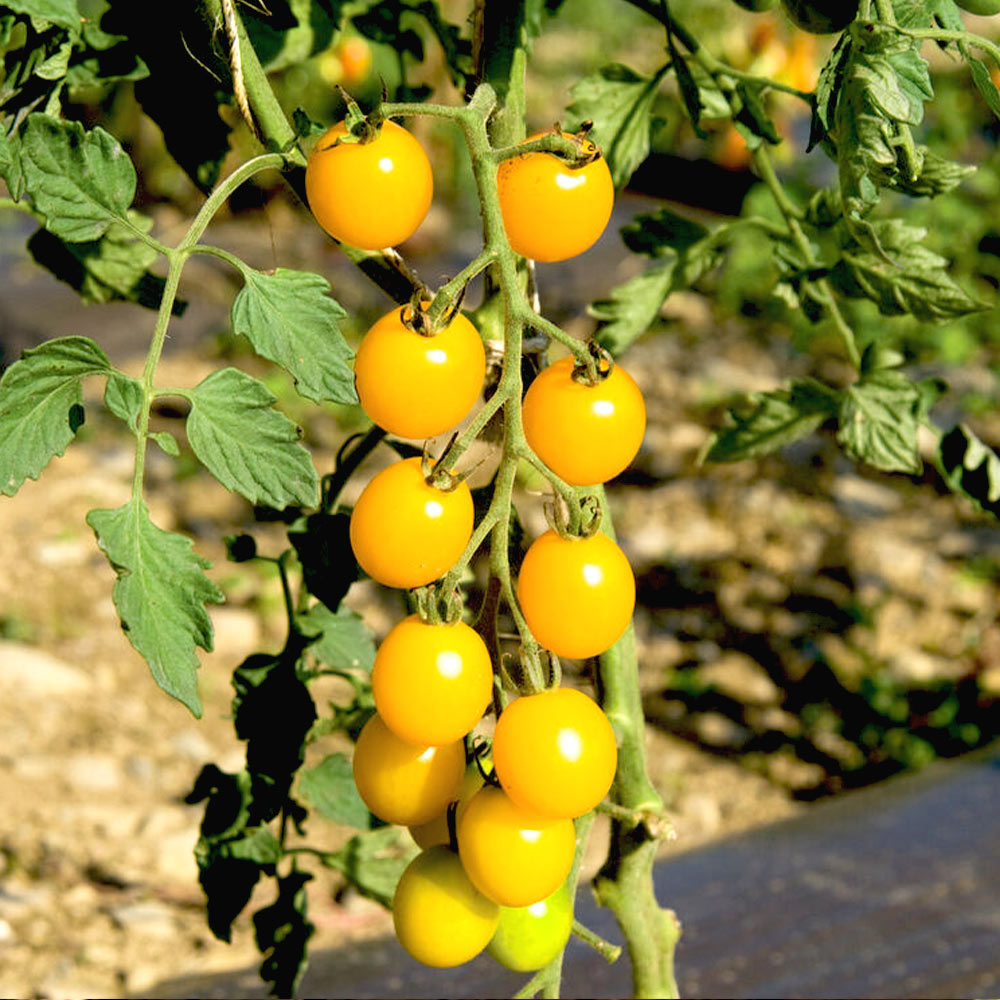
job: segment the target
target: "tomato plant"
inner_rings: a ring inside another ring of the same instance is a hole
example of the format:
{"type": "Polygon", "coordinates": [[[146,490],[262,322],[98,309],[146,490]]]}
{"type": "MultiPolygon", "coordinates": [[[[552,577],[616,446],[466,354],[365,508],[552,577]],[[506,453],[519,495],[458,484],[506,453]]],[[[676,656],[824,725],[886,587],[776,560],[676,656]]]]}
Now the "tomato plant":
{"type": "Polygon", "coordinates": [[[587,383],[585,374],[576,374],[576,360],[570,356],[559,360],[542,371],[531,384],[525,396],[522,411],[525,436],[530,446],[549,468],[567,482],[574,485],[593,485],[606,482],[624,471],[638,452],[644,435],[646,412],[641,392],[632,377],[617,364],[593,385],[587,383]]]}
{"type": "Polygon", "coordinates": [[[493,759],[497,777],[508,796],[518,805],[550,817],[576,817],[590,811],[605,797],[613,781],[617,763],[617,753],[614,733],[607,718],[595,702],[577,689],[563,687],[520,697],[509,704],[498,718],[493,743],[493,759]]]}
{"type": "Polygon", "coordinates": [[[635,601],[635,582],[629,563],[617,544],[605,535],[597,533],[587,538],[564,538],[552,529],[535,539],[526,553],[517,579],[517,597],[531,632],[543,646],[560,656],[579,658],[597,655],[611,647],[629,625],[635,601]]]}
{"type": "Polygon", "coordinates": [[[372,250],[395,246],[412,236],[426,215],[433,196],[433,175],[425,151],[413,136],[393,121],[382,122],[376,135],[349,142],[349,131],[346,122],[335,124],[319,138],[306,166],[305,185],[310,208],[319,224],[333,237],[352,246],[372,250]]]}
{"type": "Polygon", "coordinates": [[[353,761],[354,780],[361,797],[374,815],[387,822],[402,825],[419,825],[430,821],[458,797],[465,771],[465,749],[461,740],[440,746],[418,746],[404,741],[391,732],[378,715],[373,715],[365,725],[357,739],[353,761]]]}
{"type": "Polygon", "coordinates": [[[502,789],[488,784],[473,797],[457,827],[458,850],[462,865],[473,884],[487,897],[504,906],[513,907],[526,906],[546,898],[564,882],[570,871],[575,851],[575,834],[572,820],[548,818],[515,805],[502,789]]]}
{"type": "Polygon", "coordinates": [[[426,965],[443,968],[460,965],[479,954],[489,943],[497,927],[500,914],[497,904],[488,899],[473,886],[454,851],[443,845],[430,846],[415,858],[400,876],[392,902],[393,923],[398,941],[410,955],[426,965]]]}
{"type": "Polygon", "coordinates": [[[469,540],[473,526],[473,503],[468,486],[461,481],[449,489],[440,489],[427,481],[420,458],[409,458],[395,463],[382,470],[368,483],[354,507],[350,523],[350,541],[359,565],[374,579],[390,587],[413,588],[429,583],[442,575],[457,561],[469,540]]]}
{"type": "Polygon", "coordinates": [[[395,626],[383,641],[376,655],[371,677],[376,708],[385,725],[402,740],[422,746],[447,744],[459,740],[472,730],[485,711],[492,695],[493,679],[491,660],[484,642],[474,630],[460,621],[453,624],[426,624],[416,615],[411,615],[395,626]]]}
{"type": "Polygon", "coordinates": [[[357,351],[354,367],[356,385],[361,405],[374,422],[389,432],[408,438],[428,438],[448,431],[464,418],[480,395],[486,370],[485,353],[481,338],[471,322],[458,312],[440,331],[424,333],[416,330],[412,308],[402,307],[393,310],[382,317],[367,331],[357,351]]]}
{"type": "Polygon", "coordinates": [[[502,161],[497,172],[497,185],[505,230],[511,247],[515,252],[538,261],[549,262],[562,261],[585,251],[597,241],[610,220],[614,199],[614,187],[609,169],[593,143],[584,140],[582,153],[596,157],[584,166],[573,168],[553,154],[542,152],[527,153],[502,161]]]}
{"type": "Polygon", "coordinates": [[[500,964],[514,971],[525,972],[539,970],[561,954],[570,937],[573,921],[572,897],[565,884],[547,898],[525,907],[501,907],[498,925],[487,947],[487,952],[500,964]]]}

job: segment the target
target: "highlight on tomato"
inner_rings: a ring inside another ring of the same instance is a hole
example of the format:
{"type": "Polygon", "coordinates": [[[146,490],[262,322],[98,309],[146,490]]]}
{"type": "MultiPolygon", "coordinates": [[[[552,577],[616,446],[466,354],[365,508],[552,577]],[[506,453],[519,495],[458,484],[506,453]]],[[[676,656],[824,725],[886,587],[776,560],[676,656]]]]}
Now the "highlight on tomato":
{"type": "Polygon", "coordinates": [[[581,658],[599,655],[612,646],[628,627],[635,605],[635,580],[628,560],[615,542],[600,532],[585,538],[565,538],[551,529],[537,538],[527,550],[518,576],[517,599],[530,630],[541,645],[559,656],[581,658]]]}
{"type": "Polygon", "coordinates": [[[614,732],[605,714],[593,700],[579,690],[563,687],[517,698],[502,711],[496,726],[493,742],[493,757],[496,774],[505,792],[515,804],[553,818],[574,818],[588,812],[604,799],[611,787],[617,769],[617,746],[614,732]]]}
{"type": "Polygon", "coordinates": [[[517,972],[529,972],[539,970],[553,960],[564,950],[571,934],[573,922],[573,906],[568,884],[564,884],[546,899],[524,907],[501,907],[498,926],[486,949],[488,954],[503,966],[517,972]]]}
{"type": "Polygon", "coordinates": [[[408,826],[426,823],[445,810],[450,802],[458,798],[465,769],[465,749],[463,740],[441,746],[416,746],[401,740],[389,730],[376,713],[363,727],[354,749],[353,774],[358,792],[370,811],[384,822],[408,826]]]}
{"type": "Polygon", "coordinates": [[[428,584],[448,571],[462,554],[471,536],[474,523],[474,509],[470,489],[463,480],[448,491],[427,483],[420,456],[396,462],[382,470],[367,484],[352,510],[349,531],[351,545],[359,564],[370,577],[387,586],[410,589],[428,584]]]}
{"type": "Polygon", "coordinates": [[[473,797],[457,826],[458,849],[462,864],[469,878],[479,891],[501,905],[513,907],[526,906],[546,898],[564,882],[570,871],[575,851],[575,831],[572,820],[549,818],[516,805],[500,787],[487,785],[473,797]]]}
{"type": "MultiPolygon", "coordinates": [[[[510,246],[517,253],[537,261],[552,262],[565,260],[589,249],[602,234],[610,219],[614,200],[614,184],[606,162],[592,142],[583,140],[583,152],[599,155],[582,167],[574,168],[554,154],[543,152],[530,152],[501,161],[497,171],[497,185],[504,225],[510,246]]],[[[570,133],[561,133],[568,139],[574,138],[570,133]]]]}
{"type": "Polygon", "coordinates": [[[576,361],[571,355],[548,366],[534,379],[524,397],[522,412],[524,431],[528,443],[538,456],[554,472],[571,485],[593,485],[606,482],[618,475],[632,462],[642,443],[646,424],[646,410],[642,394],[634,380],[620,365],[614,364],[604,378],[592,385],[576,375],[576,361]]]}
{"type": "Polygon", "coordinates": [[[407,438],[424,439],[449,431],[468,414],[481,393],[486,371],[485,349],[476,327],[461,313],[456,313],[444,328],[430,336],[415,329],[412,307],[396,307],[375,322],[364,336],[358,348],[354,363],[355,381],[362,408],[375,423],[389,432],[407,438]]]}
{"type": "Polygon", "coordinates": [[[460,965],[479,954],[489,943],[497,927],[500,914],[499,907],[476,889],[465,872],[457,854],[445,845],[435,845],[422,852],[403,871],[395,890],[392,908],[395,933],[401,945],[412,957],[428,966],[444,968],[460,965]]]}
{"type": "Polygon", "coordinates": [[[385,638],[377,651],[371,675],[376,710],[387,727],[400,739],[423,746],[448,744],[464,737],[481,719],[492,697],[493,679],[491,659],[485,644],[476,631],[461,621],[450,624],[427,624],[417,615],[410,615],[394,627],[385,638]]]}
{"type": "Polygon", "coordinates": [[[358,248],[373,250],[395,246],[409,238],[425,218],[433,197],[433,178],[429,160],[418,140],[401,126],[387,120],[382,122],[376,135],[369,141],[343,141],[349,130],[343,120],[328,129],[317,141],[307,162],[305,181],[308,206],[319,224],[335,239],[358,248]]]}

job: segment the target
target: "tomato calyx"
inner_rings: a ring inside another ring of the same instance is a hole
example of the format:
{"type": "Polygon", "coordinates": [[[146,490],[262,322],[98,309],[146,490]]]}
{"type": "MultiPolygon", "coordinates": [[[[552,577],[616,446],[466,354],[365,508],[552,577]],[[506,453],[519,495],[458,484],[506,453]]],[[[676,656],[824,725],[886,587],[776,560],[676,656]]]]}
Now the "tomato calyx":
{"type": "Polygon", "coordinates": [[[584,121],[576,133],[565,133],[557,121],[550,128],[514,146],[494,150],[495,157],[498,162],[516,157],[524,157],[537,153],[547,153],[555,156],[571,170],[578,170],[603,157],[600,149],[588,136],[593,127],[593,121],[584,121]]]}
{"type": "Polygon", "coordinates": [[[589,341],[587,345],[589,359],[578,358],[573,368],[572,379],[579,384],[590,387],[599,385],[611,375],[615,364],[612,355],[595,341],[589,341]]]}
{"type": "Polygon", "coordinates": [[[401,307],[400,316],[400,323],[409,330],[421,336],[431,338],[448,328],[460,311],[468,285],[463,285],[456,296],[441,310],[435,316],[429,291],[425,286],[415,288],[409,304],[401,307]]]}
{"type": "Polygon", "coordinates": [[[461,621],[464,608],[464,600],[461,592],[455,587],[444,593],[436,585],[432,584],[413,590],[416,611],[423,623],[433,625],[453,625],[461,621]]]}
{"type": "Polygon", "coordinates": [[[426,443],[421,457],[421,469],[428,486],[445,493],[453,492],[473,473],[474,467],[463,472],[459,473],[444,467],[443,464],[449,450],[457,435],[453,435],[451,440],[439,459],[433,461],[427,452],[426,443]]]}
{"type": "Polygon", "coordinates": [[[542,505],[547,525],[562,538],[571,541],[579,539],[587,539],[593,536],[599,531],[603,516],[603,512],[597,496],[593,494],[588,494],[579,499],[575,525],[571,519],[571,514],[563,503],[554,500],[542,505]]]}

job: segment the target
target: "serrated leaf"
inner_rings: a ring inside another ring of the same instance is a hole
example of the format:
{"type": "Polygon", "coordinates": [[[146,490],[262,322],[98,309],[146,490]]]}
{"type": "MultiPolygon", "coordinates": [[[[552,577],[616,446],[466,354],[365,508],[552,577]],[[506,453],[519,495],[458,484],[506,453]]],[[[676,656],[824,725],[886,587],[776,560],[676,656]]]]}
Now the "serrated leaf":
{"type": "Polygon", "coordinates": [[[62,121],[44,114],[34,113],[28,116],[20,141],[20,156],[26,189],[35,209],[44,219],[46,229],[71,243],[98,240],[114,222],[124,222],[136,191],[136,174],[131,161],[116,139],[98,126],[87,133],[79,123],[62,121]]]}
{"type": "Polygon", "coordinates": [[[941,438],[938,447],[938,462],[943,476],[953,492],[965,496],[980,510],[1000,518],[1000,456],[964,424],[959,424],[941,438]]]}
{"type": "Polygon", "coordinates": [[[316,402],[328,401],[349,404],[357,402],[353,371],[353,355],[342,335],[339,324],[346,316],[344,309],[329,295],[330,285],[324,278],[313,273],[284,269],[269,274],[243,268],[244,286],[235,298],[231,313],[234,332],[246,336],[258,354],[279,365],[291,374],[301,395],[316,402]]]}
{"type": "Polygon", "coordinates": [[[392,899],[396,886],[403,871],[418,851],[414,844],[405,842],[398,827],[387,826],[354,836],[340,849],[324,856],[323,864],[342,872],[361,893],[387,907],[391,906],[392,899]]]}
{"type": "Polygon", "coordinates": [[[571,120],[571,129],[588,120],[594,122],[591,136],[600,148],[608,164],[616,188],[621,188],[648,155],[651,141],[651,111],[664,70],[651,77],[642,76],[623,64],[614,63],[606,66],[575,84],[569,92],[573,100],[566,110],[571,120]]]}
{"type": "Polygon", "coordinates": [[[318,765],[303,772],[298,783],[299,792],[329,821],[361,829],[372,828],[373,817],[357,791],[353,776],[352,764],[345,754],[337,753],[328,756],[318,765]]]}
{"type": "Polygon", "coordinates": [[[105,404],[112,413],[127,424],[133,433],[138,433],[138,421],[144,402],[144,395],[142,384],[136,379],[119,372],[113,372],[108,379],[104,396],[105,404]]]}
{"type": "Polygon", "coordinates": [[[342,606],[335,613],[323,604],[317,604],[299,619],[300,627],[309,635],[319,634],[319,638],[309,646],[309,651],[324,664],[336,670],[370,672],[375,659],[375,644],[373,635],[359,614],[342,606]]]}
{"type": "Polygon", "coordinates": [[[289,529],[288,536],[302,567],[303,580],[309,592],[331,610],[336,611],[350,587],[358,578],[358,566],[349,537],[350,515],[342,511],[332,514],[319,511],[294,523],[289,529]]]}
{"type": "Polygon", "coordinates": [[[184,703],[197,718],[202,714],[196,679],[198,664],[195,646],[211,651],[213,628],[205,604],[223,602],[225,596],[202,572],[211,564],[192,551],[193,543],[186,537],[160,529],[151,521],[145,502],[136,497],[120,508],[91,510],[86,519],[117,575],[112,597],[128,640],[146,661],[156,682],[164,691],[184,703]]]}
{"type": "Polygon", "coordinates": [[[842,392],[837,440],[854,459],[865,462],[883,471],[918,474],[922,467],[917,440],[918,416],[922,403],[921,390],[901,372],[883,369],[866,376],[842,392]]]}
{"type": "Polygon", "coordinates": [[[715,462],[729,462],[761,457],[804,437],[819,428],[825,420],[837,413],[838,395],[835,391],[811,379],[805,379],[792,385],[789,390],[781,389],[768,392],[750,394],[748,401],[752,407],[745,412],[731,411],[733,426],[717,433],[704,456],[705,460],[715,462]]]}
{"type": "Polygon", "coordinates": [[[308,900],[305,885],[314,877],[310,874],[294,869],[291,873],[278,879],[278,897],[272,905],[258,910],[253,917],[256,944],[264,958],[259,970],[262,979],[271,984],[271,995],[281,997],[293,997],[306,968],[308,943],[316,928],[307,918],[308,900]]]}
{"type": "Polygon", "coordinates": [[[12,497],[27,478],[36,479],[53,456],[62,455],[84,419],[80,381],[86,376],[109,374],[112,370],[106,355],[96,343],[85,337],[70,337],[52,340],[23,353],[22,358],[11,365],[0,379],[0,492],[12,497]]]}
{"type": "Polygon", "coordinates": [[[836,288],[849,297],[863,297],[874,301],[883,315],[911,314],[922,320],[937,320],[961,316],[984,310],[986,306],[966,293],[946,272],[947,261],[920,243],[926,230],[906,225],[899,219],[881,221],[869,227],[876,250],[849,243],[842,252],[841,258],[830,271],[829,278],[836,288]]]}
{"type": "Polygon", "coordinates": [[[29,15],[36,30],[43,30],[50,25],[66,29],[74,33],[79,33],[81,26],[81,19],[76,0],[5,0],[5,7],[14,12],[29,15]]]}
{"type": "Polygon", "coordinates": [[[189,397],[192,405],[187,421],[188,439],[195,454],[217,480],[229,489],[238,492],[255,505],[262,504],[280,510],[290,505],[315,506],[318,501],[318,476],[308,453],[300,443],[298,427],[272,406],[277,399],[261,382],[234,368],[224,368],[211,374],[192,390],[189,397]]]}

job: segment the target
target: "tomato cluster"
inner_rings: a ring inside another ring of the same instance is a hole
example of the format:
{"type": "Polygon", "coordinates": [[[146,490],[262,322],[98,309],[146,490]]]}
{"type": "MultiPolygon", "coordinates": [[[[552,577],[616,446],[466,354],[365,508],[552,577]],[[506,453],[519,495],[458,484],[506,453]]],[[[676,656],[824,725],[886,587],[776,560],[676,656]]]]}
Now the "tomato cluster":
{"type": "MultiPolygon", "coordinates": [[[[567,881],[577,848],[574,820],[596,807],[609,792],[617,770],[617,740],[608,718],[592,698],[568,686],[524,693],[499,710],[489,759],[470,737],[492,702],[496,684],[490,652],[478,633],[453,615],[443,620],[425,604],[390,630],[377,650],[371,677],[375,711],[357,739],[353,764],[356,788],[372,813],[386,822],[408,826],[421,851],[401,876],[392,905],[397,936],[410,955],[431,966],[459,965],[485,948],[501,963],[519,970],[540,968],[562,951],[571,929],[573,904],[567,881]]],[[[433,318],[427,302],[414,302],[382,316],[366,333],[356,354],[355,379],[361,406],[376,424],[399,437],[425,440],[455,428],[475,406],[485,379],[485,352],[478,330],[461,313],[433,318]]],[[[475,525],[472,495],[464,480],[417,457],[396,461],[373,477],[355,503],[350,522],[350,541],[359,566],[378,583],[402,589],[422,588],[446,575],[467,554],[475,525]]],[[[603,483],[624,471],[640,447],[645,427],[643,395],[627,373],[604,356],[588,366],[564,358],[543,371],[529,388],[522,405],[524,440],[559,482],[581,487],[603,483]]],[[[337,239],[364,248],[386,247],[411,236],[429,207],[432,187],[425,154],[411,135],[388,122],[350,142],[343,122],[321,138],[309,162],[307,188],[310,204],[320,223],[337,239]],[[396,185],[409,175],[418,180],[402,212],[396,185]]],[[[580,538],[561,527],[534,539],[519,570],[515,599],[535,640],[557,657],[584,658],[601,654],[616,642],[628,626],[636,597],[632,571],[614,540],[595,530],[580,538]]],[[[508,242],[514,251],[537,260],[559,261],[589,248],[610,218],[614,189],[606,163],[590,142],[578,139],[584,165],[575,167],[549,152],[530,152],[503,159],[497,169],[497,187],[508,242]]]]}

